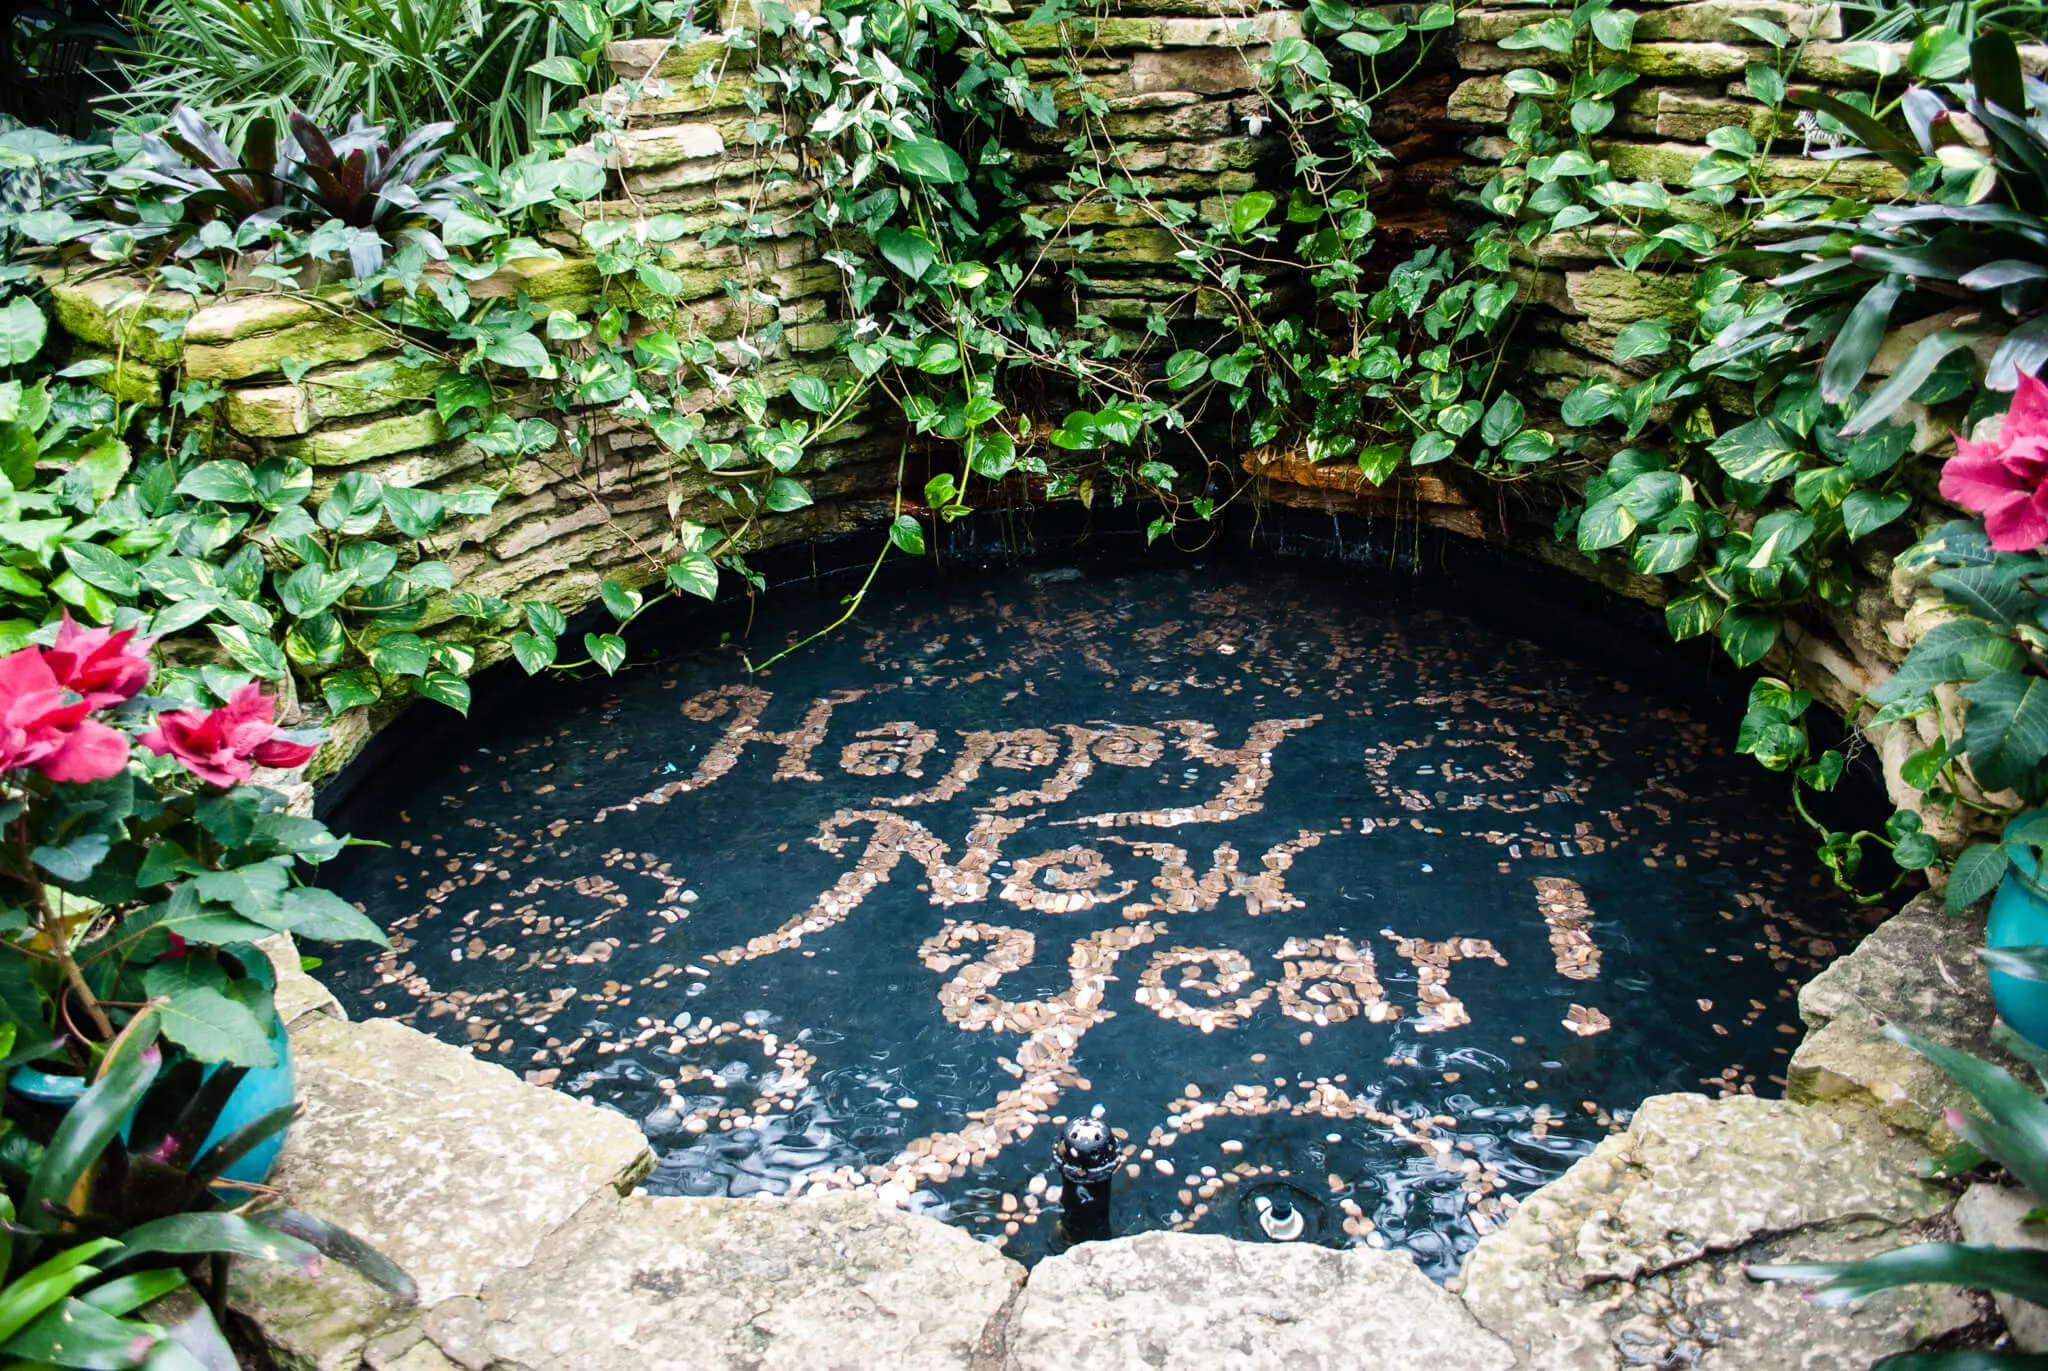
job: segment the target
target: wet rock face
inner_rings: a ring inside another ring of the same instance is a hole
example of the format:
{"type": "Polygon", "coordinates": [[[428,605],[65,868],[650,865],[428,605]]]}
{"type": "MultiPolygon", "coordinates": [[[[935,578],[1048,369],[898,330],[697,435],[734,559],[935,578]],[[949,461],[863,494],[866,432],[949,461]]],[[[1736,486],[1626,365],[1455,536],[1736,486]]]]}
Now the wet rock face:
{"type": "Polygon", "coordinates": [[[1786,1093],[1797,1102],[1852,1102],[1941,1149],[1951,1141],[1941,1113],[1967,1106],[1967,1094],[1927,1059],[1882,1035],[1887,1023],[2020,1071],[2019,1065],[1990,1042],[1994,1013],[1976,951],[1985,937],[1982,917],[1946,917],[1939,897],[1924,894],[1878,928],[1856,948],[1802,988],[1798,1005],[1809,1030],[1792,1058],[1786,1093]]]}
{"type": "Polygon", "coordinates": [[[1213,1235],[1154,1233],[1079,1247],[1037,1265],[1005,1328],[1003,1371],[1134,1371],[1138,1368],[1228,1368],[1232,1371],[1351,1371],[1356,1368],[1410,1366],[1437,1371],[1508,1371],[1516,1363],[1507,1345],[1481,1328],[1455,1297],[1428,1281],[1406,1253],[1357,1248],[1341,1252],[1306,1244],[1251,1244],[1213,1235]]]}
{"type": "Polygon", "coordinates": [[[1876,1297],[1852,1310],[1816,1308],[1794,1286],[1752,1281],[1743,1268],[1757,1262],[1856,1259],[1914,1242],[1944,1207],[1946,1196],[1916,1178],[1924,1149],[1862,1110],[1804,1106],[1785,1101],[1670,1095],[1647,1100],[1627,1132],[1610,1139],[1526,1203],[1507,1226],[1482,1240],[1464,1265],[1459,1293],[1482,1324],[1508,1342],[1528,1371],[1612,1371],[1635,1365],[1681,1365],[1707,1371],[1860,1371],[1875,1359],[1972,1320],[1975,1307],[1951,1291],[1927,1287],[1876,1297]]]}

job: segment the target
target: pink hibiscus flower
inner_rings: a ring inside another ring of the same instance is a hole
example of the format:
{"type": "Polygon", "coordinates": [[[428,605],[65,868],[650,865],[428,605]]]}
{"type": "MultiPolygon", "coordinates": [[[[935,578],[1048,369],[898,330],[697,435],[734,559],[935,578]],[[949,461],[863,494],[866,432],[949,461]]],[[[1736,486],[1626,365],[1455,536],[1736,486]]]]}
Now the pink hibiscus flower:
{"type": "Polygon", "coordinates": [[[2048,540],[2048,386],[2032,376],[2022,375],[1998,438],[1980,442],[1958,439],[1957,454],[1944,465],[1940,482],[1941,496],[1959,506],[1983,515],[1992,547],[2001,552],[2029,551],[2048,540]]]}

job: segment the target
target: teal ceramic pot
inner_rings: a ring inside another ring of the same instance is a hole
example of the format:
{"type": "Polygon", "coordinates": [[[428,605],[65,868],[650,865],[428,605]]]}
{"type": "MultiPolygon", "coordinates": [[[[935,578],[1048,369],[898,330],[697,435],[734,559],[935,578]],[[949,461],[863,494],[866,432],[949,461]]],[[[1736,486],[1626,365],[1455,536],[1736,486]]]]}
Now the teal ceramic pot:
{"type": "MultiPolygon", "coordinates": [[[[202,1142],[200,1154],[237,1129],[277,1109],[292,1105],[296,1095],[290,1043],[281,1021],[273,1025],[271,1042],[279,1061],[272,1067],[250,1069],[227,1103],[213,1129],[202,1142]]],[[[81,1077],[52,1075],[30,1067],[17,1067],[7,1081],[7,1089],[35,1103],[64,1112],[82,1096],[88,1083],[81,1077]]],[[[265,1184],[274,1168],[286,1134],[281,1130],[223,1172],[226,1180],[252,1185],[265,1184]]]]}
{"type": "MultiPolygon", "coordinates": [[[[2007,873],[1993,899],[1988,921],[1986,942],[1991,949],[2048,944],[2048,895],[2020,873],[2039,879],[2039,871],[2031,856],[2014,858],[2016,869],[2007,873]]],[[[1991,992],[2000,1017],[2024,1038],[2040,1047],[2048,1048],[2048,982],[2026,980],[1992,970],[1989,974],[1991,992]]]]}

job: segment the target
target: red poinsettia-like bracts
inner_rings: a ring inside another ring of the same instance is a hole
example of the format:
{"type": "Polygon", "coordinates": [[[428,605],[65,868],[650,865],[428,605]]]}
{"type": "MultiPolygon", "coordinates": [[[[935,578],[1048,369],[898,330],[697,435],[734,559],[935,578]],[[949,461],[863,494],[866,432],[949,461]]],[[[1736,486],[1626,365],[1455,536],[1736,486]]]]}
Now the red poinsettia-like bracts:
{"type": "Polygon", "coordinates": [[[276,698],[264,695],[253,681],[237,689],[227,704],[210,712],[186,710],[159,714],[156,727],[138,740],[157,754],[174,756],[191,774],[210,784],[225,788],[249,779],[254,765],[284,768],[302,766],[317,750],[315,746],[297,743],[278,736],[281,730],[273,723],[276,698]]]}
{"type": "Polygon", "coordinates": [[[62,617],[54,647],[42,651],[43,660],[62,685],[83,697],[93,710],[125,702],[141,691],[150,679],[152,667],[145,654],[154,640],[134,641],[135,629],[116,631],[79,626],[67,613],[62,617]]]}
{"type": "Polygon", "coordinates": [[[1998,438],[1980,442],[1958,439],[1957,452],[1943,467],[1939,490],[1944,498],[1963,508],[1982,514],[1992,547],[2001,552],[2026,552],[2048,540],[2048,387],[2035,377],[2022,375],[1998,438]]]}

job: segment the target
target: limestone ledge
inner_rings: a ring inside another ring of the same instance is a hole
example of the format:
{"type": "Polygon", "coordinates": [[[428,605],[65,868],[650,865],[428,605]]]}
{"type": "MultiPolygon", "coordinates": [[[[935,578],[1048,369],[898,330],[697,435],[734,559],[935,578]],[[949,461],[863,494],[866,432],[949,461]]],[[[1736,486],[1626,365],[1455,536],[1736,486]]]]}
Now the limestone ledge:
{"type": "Polygon", "coordinates": [[[1919,1240],[1946,1205],[1943,1192],[1917,1179],[1923,1149],[1865,1112],[1738,1096],[1711,1102],[1697,1095],[1666,1095],[1644,1102],[1625,1133],[1610,1136],[1558,1180],[1529,1197],[1505,1226],[1482,1238],[1461,1269],[1459,1293],[1479,1322],[1507,1343],[1524,1371],[1616,1371],[1632,1365],[1682,1365],[1711,1371],[1861,1371],[1876,1359],[1974,1321],[1976,1306],[1959,1294],[1935,1286],[1889,1293],[1849,1310],[1815,1307],[1796,1286],[1753,1281],[1743,1268],[1759,1261],[1856,1259],[1919,1240]]]}
{"type": "MultiPolygon", "coordinates": [[[[1761,42],[1688,41],[1636,41],[1624,60],[1645,79],[1729,80],[1740,76],[1753,64],[1773,64],[1777,51],[1761,42]]],[[[1853,44],[1834,42],[1812,42],[1799,49],[1791,75],[1811,81],[1848,86],[1872,79],[1869,70],[1844,59],[1850,47],[1885,49],[1903,71],[1908,43],[1853,44]]],[[[1457,64],[1467,72],[1488,72],[1562,65],[1562,57],[1545,49],[1508,49],[1490,41],[1467,41],[1458,43],[1457,64]]],[[[2048,74],[2048,45],[2025,45],[2020,48],[2022,68],[2030,75],[2048,74]]]]}
{"type": "MultiPolygon", "coordinates": [[[[56,321],[66,333],[93,352],[134,359],[165,371],[180,365],[195,380],[240,381],[280,372],[286,362],[317,367],[357,362],[398,345],[397,333],[340,292],[283,294],[267,290],[235,292],[203,304],[188,295],[155,289],[139,277],[119,273],[53,277],[49,282],[56,321]]],[[[509,298],[521,291],[543,308],[587,309],[597,296],[600,282],[590,261],[536,258],[512,262],[495,274],[467,286],[473,299],[509,298]]]]}
{"type": "MultiPolygon", "coordinates": [[[[1764,20],[1786,29],[1795,41],[1833,41],[1842,38],[1843,28],[1839,7],[1797,3],[1793,0],[1699,0],[1695,3],[1662,4],[1639,12],[1633,38],[1638,42],[1722,42],[1742,44],[1757,42],[1757,36],[1734,21],[1740,18],[1764,20]]],[[[1463,42],[1495,42],[1547,17],[1568,15],[1568,10],[1532,8],[1467,9],[1460,14],[1455,34],[1463,42]]]]}
{"type": "Polygon", "coordinates": [[[1944,1111],[1967,1107],[1968,1095],[1925,1057],[1883,1035],[1885,1024],[1994,1061],[2024,1075],[2023,1068],[1990,1042],[1993,1011],[1977,950],[1985,939],[1982,913],[1952,919],[1943,910],[1939,896],[1926,893],[1870,934],[1852,955],[1838,960],[1800,989],[1799,1008],[1808,1030],[1795,1052],[1787,1074],[1787,1097],[1804,1103],[1854,1103],[1894,1127],[1940,1149],[1955,1141],[1942,1118],[1944,1111]]]}

